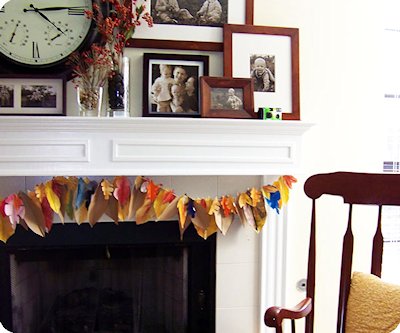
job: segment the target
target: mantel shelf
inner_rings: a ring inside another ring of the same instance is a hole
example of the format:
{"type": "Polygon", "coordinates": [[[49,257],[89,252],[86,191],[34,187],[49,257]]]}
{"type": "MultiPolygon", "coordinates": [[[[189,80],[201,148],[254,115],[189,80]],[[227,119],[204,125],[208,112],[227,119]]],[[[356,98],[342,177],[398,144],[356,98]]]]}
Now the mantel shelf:
{"type": "Polygon", "coordinates": [[[271,175],[295,172],[299,167],[300,159],[301,137],[313,124],[296,121],[272,121],[228,119],[164,118],[93,118],[71,117],[0,117],[0,176],[23,175],[43,176],[60,175],[247,175],[271,175]]]}

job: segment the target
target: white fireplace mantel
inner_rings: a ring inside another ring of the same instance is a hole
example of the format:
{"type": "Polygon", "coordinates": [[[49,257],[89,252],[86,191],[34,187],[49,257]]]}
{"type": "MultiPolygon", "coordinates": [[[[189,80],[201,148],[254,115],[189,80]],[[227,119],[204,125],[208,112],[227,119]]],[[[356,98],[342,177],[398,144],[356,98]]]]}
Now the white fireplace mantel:
{"type": "Polygon", "coordinates": [[[164,118],[93,118],[71,117],[0,117],[0,176],[94,175],[267,175],[287,174],[298,170],[300,161],[301,135],[313,125],[298,121],[273,121],[226,119],[164,118]]]}

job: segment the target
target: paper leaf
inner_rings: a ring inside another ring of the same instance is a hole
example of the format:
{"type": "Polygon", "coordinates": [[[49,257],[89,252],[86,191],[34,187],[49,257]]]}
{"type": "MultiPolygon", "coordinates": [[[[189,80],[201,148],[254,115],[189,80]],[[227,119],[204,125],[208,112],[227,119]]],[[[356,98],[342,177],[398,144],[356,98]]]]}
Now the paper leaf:
{"type": "Polygon", "coordinates": [[[247,193],[243,192],[244,193],[240,193],[238,197],[238,203],[240,208],[242,208],[246,205],[250,205],[252,204],[252,200],[251,199],[247,193]]]}
{"type": "Polygon", "coordinates": [[[4,212],[9,218],[12,225],[15,229],[16,226],[24,215],[24,208],[22,200],[15,194],[12,194],[5,199],[4,212]]]}
{"type": "Polygon", "coordinates": [[[103,189],[103,185],[99,185],[96,189],[95,192],[92,197],[88,210],[88,221],[91,226],[94,226],[105,213],[107,209],[109,201],[105,197],[103,189]]]}
{"type": "Polygon", "coordinates": [[[195,215],[191,217],[191,222],[195,225],[196,229],[198,228],[204,231],[207,230],[208,227],[210,223],[210,216],[207,211],[206,207],[204,207],[199,199],[198,199],[194,201],[193,202],[193,206],[196,213],[195,215]]]}
{"type": "Polygon", "coordinates": [[[155,213],[153,208],[153,204],[152,200],[146,197],[145,198],[145,199],[142,206],[138,208],[136,212],[136,216],[135,221],[136,219],[136,224],[143,224],[151,220],[155,220],[155,213]]]}
{"type": "Polygon", "coordinates": [[[53,224],[54,212],[51,208],[51,207],[46,197],[44,197],[41,203],[41,207],[44,217],[45,224],[45,228],[46,232],[50,232],[51,229],[53,224]]]}
{"type": "Polygon", "coordinates": [[[208,212],[209,215],[215,214],[215,212],[219,212],[220,208],[220,203],[217,197],[215,197],[215,198],[212,202],[208,212]]]}
{"type": "Polygon", "coordinates": [[[19,192],[18,195],[22,201],[25,208],[25,212],[24,219],[26,223],[30,230],[31,230],[36,234],[44,238],[46,232],[45,219],[41,207],[39,200],[33,195],[32,197],[27,194],[23,192],[19,192]],[[32,201],[36,200],[37,202],[32,201]]]}
{"type": "Polygon", "coordinates": [[[118,203],[117,198],[116,200],[114,196],[111,196],[108,201],[108,203],[106,211],[106,215],[110,217],[114,222],[116,224],[118,224],[119,220],[118,219],[118,203]]]}
{"type": "Polygon", "coordinates": [[[46,197],[50,206],[55,213],[59,214],[60,212],[61,204],[59,196],[56,193],[53,189],[53,181],[49,181],[45,183],[45,191],[46,197]]]}
{"type": "Polygon", "coordinates": [[[267,210],[266,212],[264,201],[262,201],[258,203],[256,207],[252,207],[252,211],[256,227],[256,231],[257,233],[261,232],[261,231],[265,224],[267,216],[267,210]]]}
{"type": "Polygon", "coordinates": [[[118,200],[119,205],[122,207],[128,204],[129,202],[131,189],[130,191],[130,184],[129,179],[125,176],[116,176],[114,180],[114,188],[115,188],[113,193],[114,197],[118,200]]]}
{"type": "Polygon", "coordinates": [[[114,188],[113,184],[106,179],[103,179],[101,182],[101,187],[103,194],[104,198],[107,200],[111,197],[114,190],[114,188]]]}
{"type": "Polygon", "coordinates": [[[150,180],[147,186],[147,198],[149,198],[152,202],[156,199],[158,192],[160,188],[159,186],[154,183],[154,182],[150,180]]]}
{"type": "Polygon", "coordinates": [[[184,195],[180,197],[178,201],[177,206],[179,214],[179,220],[180,228],[183,229],[185,225],[187,216],[187,205],[189,198],[185,195],[184,195]]]}
{"type": "Polygon", "coordinates": [[[246,206],[243,206],[244,217],[245,217],[247,223],[255,230],[257,230],[257,228],[255,220],[253,214],[252,207],[248,205],[244,205],[246,206]]]}
{"type": "Polygon", "coordinates": [[[166,208],[170,203],[176,197],[173,193],[172,191],[163,189],[164,188],[160,188],[157,196],[153,203],[153,206],[155,213],[157,221],[161,215],[166,208]]]}
{"type": "Polygon", "coordinates": [[[175,197],[165,208],[159,216],[157,217],[157,221],[166,221],[171,219],[173,218],[177,219],[176,218],[179,214],[178,207],[177,209],[178,202],[180,198],[179,197],[175,197]]]}
{"type": "Polygon", "coordinates": [[[229,216],[231,214],[235,213],[234,200],[232,196],[223,196],[220,203],[223,211],[223,215],[225,216],[229,216]]]}
{"type": "Polygon", "coordinates": [[[41,203],[43,199],[44,198],[46,197],[45,189],[45,185],[43,184],[39,184],[35,186],[35,192],[36,196],[41,203]]]}
{"type": "Polygon", "coordinates": [[[283,175],[285,176],[281,176],[281,177],[283,181],[289,189],[292,189],[292,184],[297,182],[297,180],[294,176],[288,175],[283,175]]]}
{"type": "Polygon", "coordinates": [[[119,176],[114,178],[114,186],[115,188],[113,193],[114,197],[118,200],[118,217],[120,221],[124,221],[128,216],[129,214],[129,207],[131,192],[129,179],[125,176],[119,176]]]}
{"type": "Polygon", "coordinates": [[[263,200],[261,191],[253,187],[250,191],[250,197],[252,201],[251,205],[252,207],[256,207],[258,203],[262,201],[263,200]]]}
{"type": "Polygon", "coordinates": [[[146,195],[147,194],[140,191],[140,185],[137,189],[135,184],[131,192],[131,193],[128,212],[128,216],[130,219],[134,218],[139,207],[143,205],[146,195]]]}
{"type": "Polygon", "coordinates": [[[0,241],[6,243],[9,238],[15,233],[15,231],[8,217],[4,216],[1,213],[0,216],[0,241]]]}

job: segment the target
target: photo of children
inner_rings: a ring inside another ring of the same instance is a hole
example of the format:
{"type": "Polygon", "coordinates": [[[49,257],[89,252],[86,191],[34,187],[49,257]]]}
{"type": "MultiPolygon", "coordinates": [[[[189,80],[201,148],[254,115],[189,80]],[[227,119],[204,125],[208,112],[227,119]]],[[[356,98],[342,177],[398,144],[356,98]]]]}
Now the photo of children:
{"type": "Polygon", "coordinates": [[[243,110],[243,89],[235,88],[212,88],[211,91],[211,109],[224,109],[239,110],[243,110]]]}
{"type": "Polygon", "coordinates": [[[159,24],[197,25],[210,26],[221,26],[225,23],[227,23],[228,11],[228,0],[158,0],[152,1],[151,8],[151,12],[153,17],[154,23],[159,24]]]}
{"type": "Polygon", "coordinates": [[[275,92],[275,56],[271,55],[260,55],[256,54],[250,56],[250,77],[254,79],[254,92],[275,92]]]}
{"type": "Polygon", "coordinates": [[[152,64],[152,82],[150,91],[151,113],[170,113],[193,114],[199,114],[199,94],[197,89],[199,74],[199,66],[193,66],[164,63],[158,64],[152,64]]]}

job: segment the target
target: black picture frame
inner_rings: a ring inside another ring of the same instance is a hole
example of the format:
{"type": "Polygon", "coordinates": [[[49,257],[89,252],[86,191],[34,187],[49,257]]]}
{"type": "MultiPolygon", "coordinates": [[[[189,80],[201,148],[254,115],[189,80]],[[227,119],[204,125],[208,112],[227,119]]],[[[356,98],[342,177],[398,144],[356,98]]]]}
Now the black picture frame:
{"type": "Polygon", "coordinates": [[[204,55],[172,54],[144,53],[143,58],[143,117],[200,117],[201,113],[200,84],[200,77],[204,76],[208,76],[209,68],[209,57],[204,55]],[[172,77],[165,80],[159,80],[161,66],[171,72],[172,77]],[[177,78],[186,72],[186,78],[180,80],[177,78]]]}
{"type": "Polygon", "coordinates": [[[50,75],[34,75],[2,74],[0,77],[0,116],[66,116],[66,85],[67,79],[65,75],[58,76],[50,75]]]}

